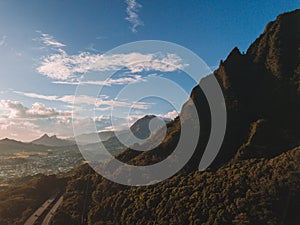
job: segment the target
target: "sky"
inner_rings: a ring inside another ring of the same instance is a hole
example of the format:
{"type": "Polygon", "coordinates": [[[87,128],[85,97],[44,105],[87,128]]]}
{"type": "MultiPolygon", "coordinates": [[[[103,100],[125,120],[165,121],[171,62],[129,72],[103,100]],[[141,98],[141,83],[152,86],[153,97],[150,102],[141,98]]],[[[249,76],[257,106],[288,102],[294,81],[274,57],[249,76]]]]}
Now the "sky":
{"type": "MultiPolygon", "coordinates": [[[[242,51],[246,51],[248,47],[263,31],[267,23],[273,20],[281,13],[299,8],[300,1],[292,0],[241,1],[197,0],[163,0],[94,0],[60,1],[56,0],[46,1],[30,0],[26,1],[2,0],[0,4],[0,138],[10,138],[29,142],[45,133],[62,137],[69,137],[73,135],[73,125],[83,127],[90,122],[95,123],[97,130],[113,130],[122,129],[146,114],[156,114],[163,118],[173,118],[177,116],[183,103],[192,89],[199,80],[191,80],[183,70],[189,66],[189,62],[175,52],[159,52],[157,47],[147,48],[149,52],[136,48],[119,52],[111,50],[127,43],[148,40],[158,40],[175,43],[188,49],[198,55],[211,71],[216,69],[221,59],[225,58],[236,45],[242,51]],[[149,85],[153,79],[169,79],[187,94],[178,96],[179,91],[165,86],[163,81],[154,86],[149,85]],[[86,107],[94,111],[94,116],[76,114],[80,107],[86,107]],[[148,93],[157,88],[165,98],[165,100],[154,94],[143,97],[142,92],[148,93]],[[85,93],[75,97],[79,84],[85,93]],[[116,71],[111,77],[105,76],[112,71],[116,71]],[[112,127],[111,118],[118,123],[112,127]],[[74,106],[74,99],[79,105],[74,106]],[[167,101],[169,97],[173,101],[167,101]],[[76,115],[74,120],[74,109],[76,115]]],[[[200,77],[205,75],[205,69],[200,73],[200,77]]]]}

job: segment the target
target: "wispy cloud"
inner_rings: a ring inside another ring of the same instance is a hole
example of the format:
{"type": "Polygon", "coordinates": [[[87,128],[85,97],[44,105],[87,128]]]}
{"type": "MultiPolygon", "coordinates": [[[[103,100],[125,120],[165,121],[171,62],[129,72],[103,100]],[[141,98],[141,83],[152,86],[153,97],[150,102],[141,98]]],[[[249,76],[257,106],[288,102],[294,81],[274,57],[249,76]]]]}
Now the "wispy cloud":
{"type": "Polygon", "coordinates": [[[89,71],[115,71],[123,69],[127,69],[133,73],[138,73],[144,71],[152,71],[170,72],[182,69],[187,66],[180,57],[175,54],[166,53],[168,54],[157,53],[145,54],[136,52],[121,54],[93,54],[85,52],[73,55],[68,55],[63,49],[58,49],[58,52],[42,58],[41,65],[37,68],[37,72],[52,79],[59,80],[67,80],[89,71]]]}
{"type": "Polygon", "coordinates": [[[109,38],[105,36],[100,36],[102,35],[98,36],[97,35],[96,40],[103,40],[109,38]]]}
{"type": "Polygon", "coordinates": [[[126,20],[130,22],[132,25],[131,29],[135,34],[137,31],[137,27],[143,25],[145,25],[144,24],[139,17],[138,13],[140,8],[143,6],[140,4],[135,0],[125,0],[125,1],[127,5],[126,11],[127,15],[126,20]]]}
{"type": "Polygon", "coordinates": [[[30,109],[26,107],[21,103],[17,101],[5,100],[1,100],[0,104],[4,110],[10,111],[10,113],[7,118],[29,119],[46,118],[56,117],[67,116],[71,116],[71,112],[64,112],[57,110],[54,108],[46,108],[44,104],[37,102],[33,104],[32,105],[30,109]]]}
{"type": "Polygon", "coordinates": [[[37,125],[32,122],[33,121],[28,121],[12,119],[2,118],[0,116],[0,137],[2,138],[6,137],[8,138],[26,141],[30,141],[38,137],[42,132],[37,125]]]}
{"type": "MultiPolygon", "coordinates": [[[[158,52],[145,54],[146,53],[134,52],[115,54],[105,54],[86,52],[82,52],[77,54],[69,55],[63,48],[65,45],[59,42],[51,35],[37,31],[40,33],[40,37],[34,40],[42,41],[43,48],[47,47],[51,47],[52,50],[50,54],[45,56],[40,59],[40,65],[36,68],[37,72],[54,80],[67,81],[64,83],[69,84],[74,83],[83,74],[90,71],[102,71],[100,72],[110,71],[127,70],[132,73],[139,73],[145,71],[151,71],[170,72],[182,69],[188,65],[183,63],[182,58],[175,54],[158,52]]],[[[123,82],[121,79],[116,80],[112,79],[105,81],[101,81],[98,85],[113,85],[114,83],[123,82]],[[100,83],[104,82],[104,84],[100,83]]],[[[129,0],[131,6],[137,4],[129,0]]],[[[133,78],[125,78],[131,82],[132,82],[133,78]]],[[[85,84],[97,84],[92,82],[88,82],[85,84]]]]}
{"type": "Polygon", "coordinates": [[[35,93],[31,93],[15,91],[15,93],[31,98],[46,100],[53,101],[59,101],[64,103],[71,104],[79,105],[84,104],[93,105],[98,108],[95,109],[97,110],[104,111],[104,109],[109,110],[111,106],[120,107],[125,107],[135,109],[147,109],[152,106],[151,105],[151,104],[144,102],[139,102],[132,105],[131,103],[124,101],[110,99],[109,100],[107,96],[101,96],[97,98],[91,96],[81,95],[75,97],[74,95],[65,95],[60,97],[58,96],[52,96],[39,94],[35,93]]]}
{"type": "MultiPolygon", "coordinates": [[[[73,136],[73,125],[81,128],[83,134],[91,124],[95,124],[97,130],[121,130],[128,127],[128,124],[132,124],[144,114],[129,116],[124,118],[112,117],[109,115],[102,115],[91,118],[87,117],[80,117],[72,118],[72,114],[69,110],[63,111],[47,107],[43,103],[36,102],[29,107],[25,106],[22,102],[7,100],[2,100],[0,103],[0,110],[5,111],[0,117],[0,137],[5,137],[14,138],[21,140],[29,141],[38,137],[43,133],[54,134],[61,136],[73,136]],[[112,120],[114,120],[115,127],[112,126],[112,120]]],[[[53,100],[55,96],[44,96],[39,94],[29,93],[23,93],[28,96],[42,99],[53,100]]],[[[74,101],[74,96],[68,95],[61,97],[55,97],[61,101],[70,103],[74,101]]],[[[85,102],[87,101],[92,104],[96,99],[86,96],[79,96],[79,101],[85,102]]],[[[178,114],[174,111],[163,115],[157,115],[163,118],[173,118],[178,114]]],[[[138,104],[137,108],[143,109],[148,106],[147,103],[142,102],[138,104]]],[[[113,104],[111,100],[106,100],[105,104],[113,104]]],[[[119,102],[121,105],[128,106],[128,103],[124,102],[119,102]]],[[[107,97],[103,96],[104,100],[107,97]]]]}
{"type": "Polygon", "coordinates": [[[91,52],[99,52],[99,50],[95,48],[95,44],[94,43],[90,43],[88,46],[87,48],[86,46],[86,50],[90,51],[91,52]]]}
{"type": "MultiPolygon", "coordinates": [[[[97,131],[104,130],[121,129],[126,120],[125,118],[121,118],[108,116],[95,116],[94,118],[86,117],[80,117],[72,118],[72,115],[70,111],[61,111],[54,108],[47,108],[44,104],[36,102],[29,107],[26,107],[22,102],[7,100],[2,100],[0,103],[0,110],[6,112],[0,115],[0,137],[2,138],[6,137],[26,141],[30,141],[38,137],[43,133],[54,134],[61,136],[73,136],[73,126],[79,127],[84,134],[91,124],[96,126],[97,131]],[[112,120],[114,120],[116,127],[112,127],[112,120]]],[[[65,96],[64,100],[69,102],[73,100],[72,96],[65,96]]]]}
{"type": "Polygon", "coordinates": [[[42,33],[41,31],[38,31],[36,32],[40,34],[40,37],[33,40],[36,40],[41,41],[44,45],[49,46],[55,48],[61,48],[66,46],[66,45],[62,43],[57,41],[54,37],[46,33],[42,33]]]}
{"type": "MultiPolygon", "coordinates": [[[[145,116],[145,112],[144,114],[141,110],[141,112],[135,112],[135,114],[134,115],[130,115],[126,117],[126,124],[124,124],[128,127],[129,124],[130,126],[138,120],[145,116]]],[[[164,114],[155,114],[156,116],[161,118],[164,119],[171,120],[175,119],[178,115],[178,112],[175,110],[168,112],[164,114]]]]}
{"type": "Polygon", "coordinates": [[[7,44],[6,41],[7,40],[7,36],[3,35],[0,39],[0,47],[5,46],[7,44]]]}
{"type": "Polygon", "coordinates": [[[14,93],[26,96],[27,97],[39,99],[48,100],[52,101],[53,100],[57,100],[58,98],[58,96],[50,96],[34,93],[28,93],[24,92],[14,91],[14,93]]]}
{"type": "Polygon", "coordinates": [[[130,75],[132,76],[123,77],[115,79],[111,78],[107,79],[103,81],[53,81],[52,83],[58,84],[77,85],[97,85],[106,86],[117,85],[132,84],[142,82],[146,82],[146,78],[145,80],[141,75],[130,75]]]}
{"type": "Polygon", "coordinates": [[[177,111],[175,110],[168,112],[165,114],[159,114],[156,116],[166,119],[173,119],[177,117],[179,115],[177,111]]]}

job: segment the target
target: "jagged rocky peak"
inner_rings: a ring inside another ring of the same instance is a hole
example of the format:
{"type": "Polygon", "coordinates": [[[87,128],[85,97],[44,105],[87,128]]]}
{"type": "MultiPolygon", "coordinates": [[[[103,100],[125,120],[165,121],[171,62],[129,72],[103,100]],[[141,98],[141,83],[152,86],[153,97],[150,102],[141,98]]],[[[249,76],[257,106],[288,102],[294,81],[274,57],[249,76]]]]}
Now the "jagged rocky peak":
{"type": "Polygon", "coordinates": [[[74,144],[72,141],[61,139],[56,136],[57,135],[49,136],[48,134],[44,134],[44,135],[37,139],[32,141],[33,144],[36,144],[48,146],[68,146],[74,144]]]}
{"type": "Polygon", "coordinates": [[[39,138],[41,139],[57,139],[57,136],[55,135],[50,136],[46,133],[39,138]]]}
{"type": "Polygon", "coordinates": [[[299,78],[299,67],[300,57],[299,53],[300,39],[300,9],[279,15],[275,21],[269,23],[266,27],[264,31],[247,50],[247,54],[251,59],[255,63],[263,65],[272,75],[278,78],[289,79],[293,79],[298,76],[299,78]]]}
{"type": "Polygon", "coordinates": [[[13,139],[7,138],[5,138],[0,140],[1,143],[14,142],[20,142],[13,139]]]}
{"type": "Polygon", "coordinates": [[[142,118],[139,120],[148,120],[153,118],[157,116],[154,115],[147,115],[142,118]]]}
{"type": "Polygon", "coordinates": [[[300,72],[300,56],[299,52],[300,40],[300,10],[296,10],[291,12],[279,15],[275,21],[269,23],[262,34],[252,43],[245,54],[242,54],[237,47],[233,49],[225,60],[221,60],[219,68],[215,72],[216,77],[218,78],[223,88],[227,89],[234,86],[236,87],[244,82],[245,86],[250,86],[264,79],[266,82],[266,77],[270,75],[275,78],[290,81],[298,85],[298,89],[300,90],[300,84],[299,80],[300,72]]]}
{"type": "Polygon", "coordinates": [[[43,138],[49,138],[49,135],[45,133],[42,137],[43,138]]]}
{"type": "Polygon", "coordinates": [[[135,136],[139,138],[144,139],[148,138],[151,133],[149,128],[149,124],[151,120],[152,119],[156,117],[155,115],[147,115],[137,120],[130,128],[132,132],[133,132],[135,136]]]}
{"type": "Polygon", "coordinates": [[[242,55],[240,51],[237,46],[233,48],[233,49],[229,54],[227,58],[227,60],[232,58],[241,56],[242,55]]]}
{"type": "Polygon", "coordinates": [[[243,70],[248,67],[249,60],[248,59],[246,55],[241,53],[238,47],[234,47],[225,60],[221,60],[219,67],[215,72],[215,73],[219,79],[222,85],[222,87],[226,89],[232,86],[233,79],[236,79],[233,77],[238,77],[239,80],[241,76],[241,74],[244,74],[243,70]]]}

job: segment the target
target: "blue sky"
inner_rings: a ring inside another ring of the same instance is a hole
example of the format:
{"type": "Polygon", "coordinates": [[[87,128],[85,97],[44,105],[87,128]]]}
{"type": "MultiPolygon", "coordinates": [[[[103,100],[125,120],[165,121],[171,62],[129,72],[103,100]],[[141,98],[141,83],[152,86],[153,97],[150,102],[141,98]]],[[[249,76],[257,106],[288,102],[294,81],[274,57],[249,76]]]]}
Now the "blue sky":
{"type": "MultiPolygon", "coordinates": [[[[241,51],[245,51],[248,47],[261,33],[268,22],[275,19],[278,14],[299,8],[299,1],[294,0],[262,1],[227,1],[211,0],[207,1],[195,0],[180,1],[170,0],[160,1],[156,0],[146,1],[141,0],[47,1],[30,0],[26,1],[5,0],[0,2],[0,96],[1,100],[0,111],[0,138],[8,137],[21,140],[30,140],[46,132],[50,134],[57,134],[61,136],[72,136],[71,110],[71,106],[78,81],[91,65],[86,65],[83,60],[101,60],[98,71],[107,71],[106,67],[114,61],[113,66],[127,66],[128,55],[108,57],[103,60],[100,55],[116,47],[129,42],[145,40],[161,40],[175,43],[184,46],[200,56],[211,69],[215,69],[218,65],[220,60],[225,58],[234,46],[238,46],[241,51]]],[[[188,93],[195,84],[176,68],[172,69],[165,69],[160,66],[144,71],[137,71],[127,67],[127,71],[117,74],[107,83],[101,101],[98,105],[102,110],[96,110],[98,129],[112,129],[107,124],[109,113],[108,106],[112,105],[113,95],[124,86],[135,83],[143,83],[147,76],[164,76],[181,85],[188,93]]],[[[170,104],[162,101],[151,98],[142,100],[139,106],[133,107],[130,122],[144,114],[153,113],[168,117],[173,117],[177,115],[178,109],[170,104]]],[[[170,63],[181,64],[176,55],[166,55],[160,56],[144,53],[140,55],[130,55],[135,59],[144,58],[154,60],[165,60],[170,63]]],[[[130,107],[130,96],[126,99],[122,99],[117,103],[121,107],[130,107]]],[[[76,122],[80,124],[85,124],[89,117],[76,122]]],[[[178,98],[177,106],[183,102],[184,98],[178,98]]],[[[84,98],[85,104],[94,99],[84,98]]],[[[120,124],[127,122],[122,118],[120,124]]],[[[132,90],[132,96],[137,94],[132,90]]],[[[116,117],[122,117],[120,113],[116,117]]]]}

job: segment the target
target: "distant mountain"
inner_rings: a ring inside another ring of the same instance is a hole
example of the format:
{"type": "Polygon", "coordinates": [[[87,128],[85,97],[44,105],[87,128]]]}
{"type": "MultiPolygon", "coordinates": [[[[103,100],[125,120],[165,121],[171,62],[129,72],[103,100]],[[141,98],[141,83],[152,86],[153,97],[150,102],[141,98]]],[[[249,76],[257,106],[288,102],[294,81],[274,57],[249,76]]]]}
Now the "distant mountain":
{"type": "MultiPolygon", "coordinates": [[[[114,131],[100,131],[98,133],[99,138],[95,135],[95,133],[82,134],[77,136],[76,138],[76,142],[80,145],[98,143],[99,139],[103,142],[112,142],[116,140],[115,133],[114,131]]],[[[154,118],[156,116],[152,115],[147,115],[137,120],[130,128],[131,132],[137,137],[141,139],[145,139],[145,138],[149,137],[150,133],[149,124],[150,120],[154,118]]],[[[117,131],[119,136],[120,135],[124,137],[128,136],[128,131],[122,130],[121,131],[117,131]]],[[[161,118],[162,120],[166,122],[166,123],[171,121],[171,119],[167,118],[161,118]]],[[[70,138],[66,140],[75,142],[75,138],[70,138]]],[[[160,127],[155,127],[154,131],[158,129],[160,127]]]]}
{"type": "MultiPolygon", "coordinates": [[[[134,123],[131,125],[130,130],[135,137],[141,139],[141,140],[145,140],[150,137],[151,132],[149,128],[151,120],[157,116],[154,115],[147,115],[139,119],[134,123]]],[[[124,140],[132,145],[137,144],[133,141],[135,140],[130,139],[129,131],[123,130],[119,131],[117,131],[117,134],[120,139],[124,140]]],[[[119,143],[121,144],[117,137],[114,135],[104,142],[107,144],[108,143],[112,144],[113,143],[119,143]]],[[[161,128],[161,124],[155,124],[155,122],[152,126],[152,132],[154,133],[160,129],[161,128]]],[[[170,121],[170,119],[165,119],[159,118],[162,120],[166,123],[170,121]]]]}
{"type": "MultiPolygon", "coordinates": [[[[126,142],[130,146],[136,144],[129,134],[130,131],[122,130],[120,131],[109,131],[99,132],[98,134],[102,143],[106,148],[112,155],[117,155],[124,151],[128,147],[121,143],[120,139],[126,142]]],[[[146,115],[135,122],[130,128],[130,129],[134,136],[140,139],[145,140],[149,137],[150,133],[149,124],[151,120],[156,117],[153,115],[146,115]]],[[[77,137],[76,140],[80,144],[84,146],[86,150],[94,150],[99,147],[97,143],[99,140],[96,134],[84,134],[77,137]]],[[[152,124],[153,134],[162,127],[158,124],[152,124]]],[[[161,119],[167,122],[171,119],[161,119]]]]}
{"type": "MultiPolygon", "coordinates": [[[[112,131],[101,131],[99,132],[98,133],[98,137],[95,133],[91,133],[83,134],[77,136],[76,139],[77,144],[83,144],[81,145],[95,143],[99,141],[99,137],[101,141],[105,141],[114,136],[114,132],[112,131]]],[[[67,139],[67,140],[75,142],[75,138],[74,137],[67,139]]]]}
{"type": "MultiPolygon", "coordinates": [[[[130,128],[131,132],[137,137],[141,139],[145,139],[149,137],[151,133],[150,128],[150,121],[157,116],[153,115],[146,115],[135,122],[130,128]]],[[[159,124],[153,124],[153,126],[152,128],[154,132],[156,131],[160,128],[159,124]]],[[[169,119],[165,119],[159,118],[165,122],[169,122],[171,120],[169,119]]]]}
{"type": "Polygon", "coordinates": [[[45,146],[58,147],[70,146],[76,144],[73,141],[61,139],[59,137],[58,139],[56,135],[50,136],[49,136],[46,134],[44,134],[44,135],[37,139],[31,142],[34,144],[43,145],[45,146]]]}
{"type": "Polygon", "coordinates": [[[11,152],[29,151],[41,151],[48,150],[49,147],[32,143],[26,143],[10,139],[6,138],[1,140],[0,141],[0,150],[2,153],[4,152],[13,153],[11,152]]]}

